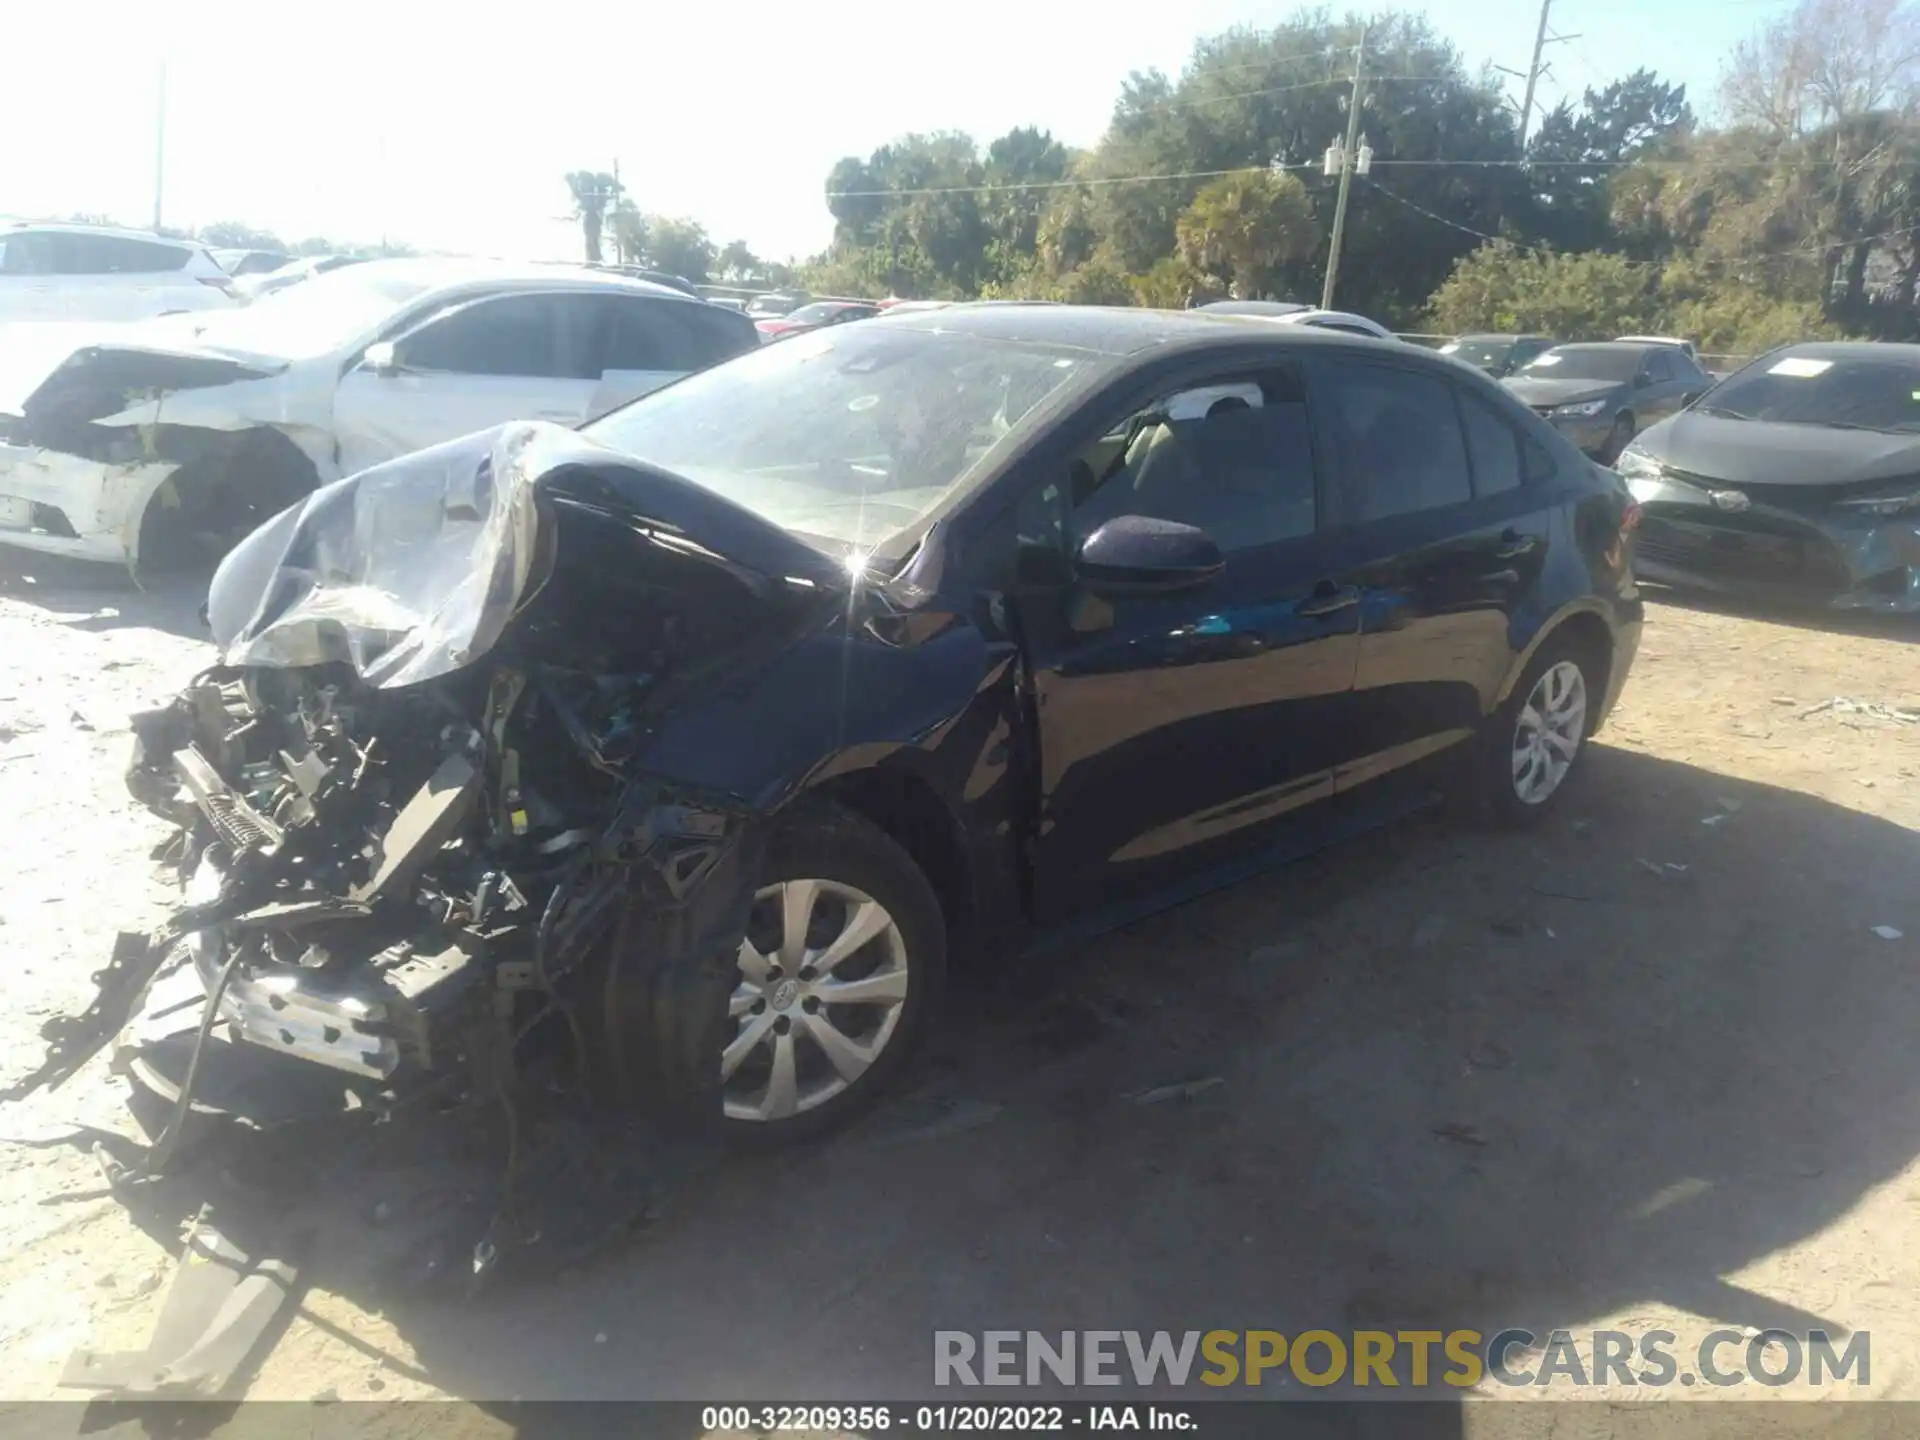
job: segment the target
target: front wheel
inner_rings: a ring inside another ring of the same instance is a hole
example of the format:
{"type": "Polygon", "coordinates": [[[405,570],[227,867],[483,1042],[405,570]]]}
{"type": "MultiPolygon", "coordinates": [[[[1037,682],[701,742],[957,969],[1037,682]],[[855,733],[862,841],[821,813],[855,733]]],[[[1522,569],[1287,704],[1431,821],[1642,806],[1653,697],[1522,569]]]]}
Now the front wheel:
{"type": "Polygon", "coordinates": [[[1482,735],[1476,786],[1481,807],[1495,823],[1518,827],[1538,821],[1561,794],[1585,748],[1593,707],[1599,703],[1599,668],[1584,646],[1567,639],[1547,641],[1506,701],[1488,721],[1482,735]]]}
{"type": "Polygon", "coordinates": [[[945,977],[945,921],[931,885],[905,850],[885,832],[859,816],[837,809],[820,809],[784,827],[772,842],[740,946],[725,1049],[713,1062],[720,1066],[725,1134],[752,1143],[814,1135],[850,1119],[878,1096],[922,1035],[945,977]]]}

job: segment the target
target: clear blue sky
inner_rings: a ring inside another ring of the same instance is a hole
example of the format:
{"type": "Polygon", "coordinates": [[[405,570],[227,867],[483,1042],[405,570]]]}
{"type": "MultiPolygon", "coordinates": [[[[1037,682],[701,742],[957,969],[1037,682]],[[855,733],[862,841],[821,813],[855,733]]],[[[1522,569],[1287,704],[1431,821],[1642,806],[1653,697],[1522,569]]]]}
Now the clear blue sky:
{"type": "MultiPolygon", "coordinates": [[[[165,221],[183,226],[234,218],[283,233],[368,241],[386,235],[426,248],[553,258],[576,253],[561,176],[567,169],[619,167],[644,209],[699,218],[720,243],[739,236],[769,256],[803,255],[824,245],[832,228],[820,193],[830,163],[910,130],[963,129],[983,138],[1031,122],[1078,146],[1100,137],[1124,74],[1153,66],[1177,73],[1196,38],[1238,23],[1273,25],[1295,7],[1247,0],[1092,5],[1085,0],[812,0],[807,5],[751,0],[711,9],[560,0],[514,6],[354,0],[258,7],[95,0],[85,5],[16,4],[6,20],[8,62],[0,88],[0,215],[99,213],[143,225],[153,213],[155,88],[161,57],[168,61],[165,221]],[[710,14],[721,38],[710,38],[697,23],[710,14]]],[[[1554,0],[1553,27],[1582,38],[1552,48],[1546,101],[1646,65],[1687,84],[1698,108],[1709,104],[1726,52],[1789,0],[1554,0]]],[[[1469,59],[1525,68],[1538,18],[1538,0],[1433,0],[1422,9],[1469,59]]]]}

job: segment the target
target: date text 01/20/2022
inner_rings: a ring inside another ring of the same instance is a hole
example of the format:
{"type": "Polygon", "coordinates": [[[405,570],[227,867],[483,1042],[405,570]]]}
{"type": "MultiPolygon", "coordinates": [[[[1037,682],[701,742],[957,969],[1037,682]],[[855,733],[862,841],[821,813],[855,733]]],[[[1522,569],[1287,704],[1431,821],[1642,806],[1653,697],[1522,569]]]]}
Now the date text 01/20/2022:
{"type": "Polygon", "coordinates": [[[1161,1405],[1032,1405],[1028,1406],[952,1405],[897,1407],[882,1405],[761,1405],[705,1407],[700,1420],[705,1431],[789,1431],[848,1430],[870,1435],[891,1431],[934,1434],[1145,1430],[1167,1432],[1192,1431],[1198,1424],[1186,1409],[1161,1405]]]}

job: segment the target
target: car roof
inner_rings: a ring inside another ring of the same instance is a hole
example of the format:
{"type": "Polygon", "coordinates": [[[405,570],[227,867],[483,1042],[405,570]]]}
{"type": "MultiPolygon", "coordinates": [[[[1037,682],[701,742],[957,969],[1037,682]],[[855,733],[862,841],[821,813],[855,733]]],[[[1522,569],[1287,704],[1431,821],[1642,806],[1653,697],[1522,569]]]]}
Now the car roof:
{"type": "Polygon", "coordinates": [[[16,222],[0,226],[0,238],[9,233],[31,231],[98,236],[109,238],[131,240],[195,250],[207,248],[201,242],[193,239],[163,235],[150,231],[72,222],[16,222]]]}
{"type": "MultiPolygon", "coordinates": [[[[882,312],[871,324],[974,335],[986,338],[1071,348],[1116,357],[1133,356],[1152,349],[1197,348],[1221,345],[1287,345],[1374,346],[1388,343],[1368,337],[1304,326],[1248,323],[1250,317],[1208,312],[1010,302],[957,304],[941,310],[895,315],[882,312]]],[[[1394,344],[1395,354],[1415,348],[1394,344]]]]}
{"type": "Polygon", "coordinates": [[[1858,360],[1881,359],[1920,365],[1920,344],[1870,341],[1817,341],[1790,344],[1769,352],[1768,356],[1780,356],[1790,353],[1799,357],[1835,360],[1858,360]]]}
{"type": "Polygon", "coordinates": [[[1192,308],[1205,313],[1280,316],[1305,312],[1314,308],[1303,303],[1247,300],[1224,300],[1206,303],[1192,308]]]}
{"type": "Polygon", "coordinates": [[[705,303],[698,298],[667,286],[613,272],[578,265],[479,259],[410,257],[406,258],[364,261],[351,267],[355,272],[414,282],[426,290],[443,290],[470,286],[496,288],[619,290],[655,298],[668,298],[688,303],[705,303]]]}

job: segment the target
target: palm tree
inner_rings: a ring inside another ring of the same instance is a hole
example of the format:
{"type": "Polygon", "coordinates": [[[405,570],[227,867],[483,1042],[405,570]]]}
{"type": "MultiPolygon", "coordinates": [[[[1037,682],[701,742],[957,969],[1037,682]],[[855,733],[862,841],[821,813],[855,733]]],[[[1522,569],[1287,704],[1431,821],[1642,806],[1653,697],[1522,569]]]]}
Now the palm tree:
{"type": "Polygon", "coordinates": [[[574,201],[574,217],[582,224],[586,261],[591,264],[601,263],[602,257],[602,236],[607,213],[623,192],[620,182],[610,173],[583,171],[568,172],[565,179],[574,201]]]}

